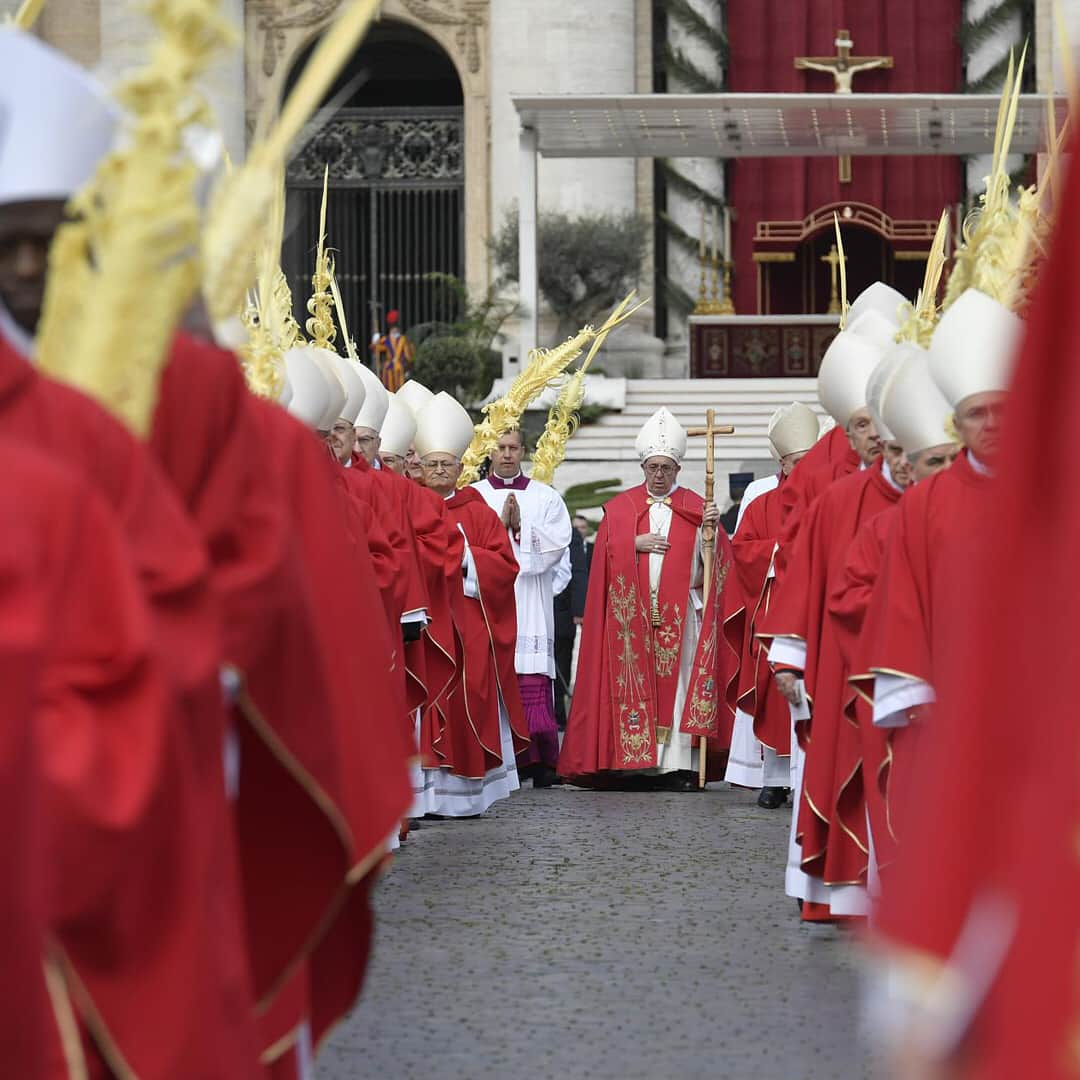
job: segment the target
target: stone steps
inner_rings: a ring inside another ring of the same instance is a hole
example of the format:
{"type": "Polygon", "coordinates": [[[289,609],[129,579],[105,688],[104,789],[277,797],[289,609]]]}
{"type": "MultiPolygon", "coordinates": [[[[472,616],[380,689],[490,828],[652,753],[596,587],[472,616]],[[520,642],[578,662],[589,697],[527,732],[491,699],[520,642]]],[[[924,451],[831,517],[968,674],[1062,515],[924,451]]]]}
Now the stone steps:
{"type": "MultiPolygon", "coordinates": [[[[767,427],[770,416],[777,407],[795,400],[804,401],[821,414],[816,398],[816,381],[812,379],[641,379],[627,380],[624,409],[604,415],[598,422],[580,428],[567,447],[567,462],[626,462],[636,460],[634,442],[638,431],[648,417],[664,405],[687,427],[704,425],[706,408],[715,408],[717,424],[730,424],[736,428],[735,434],[716,439],[716,460],[719,465],[731,466],[747,461],[768,459],[767,427]]],[[[704,462],[705,439],[690,439],[686,461],[704,462]]]]}

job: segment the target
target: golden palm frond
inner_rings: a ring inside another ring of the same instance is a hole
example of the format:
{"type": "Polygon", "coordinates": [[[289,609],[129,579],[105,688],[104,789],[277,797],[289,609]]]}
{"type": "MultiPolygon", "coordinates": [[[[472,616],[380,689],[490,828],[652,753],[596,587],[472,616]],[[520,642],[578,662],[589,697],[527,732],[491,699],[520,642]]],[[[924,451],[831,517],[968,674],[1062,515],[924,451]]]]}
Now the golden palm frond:
{"type": "Polygon", "coordinates": [[[104,158],[87,186],[71,200],[71,221],[60,226],[50,256],[50,271],[38,342],[40,369],[94,396],[138,434],[148,433],[157,399],[159,379],[176,329],[197,290],[200,277],[198,254],[201,217],[196,197],[198,169],[185,150],[183,133],[190,124],[209,124],[209,114],[196,89],[197,80],[222,48],[236,45],[238,37],[213,0],[190,0],[182,6],[166,0],[154,0],[147,10],[159,34],[146,64],[121,85],[116,95],[127,110],[127,137],[122,146],[104,158]]]}
{"type": "Polygon", "coordinates": [[[562,344],[551,349],[536,349],[530,355],[530,362],[519,372],[505,395],[483,407],[483,418],[476,426],[475,435],[462,460],[463,470],[458,482],[459,487],[467,486],[478,478],[481,465],[493,452],[501,435],[519,427],[521,417],[529,405],[549,386],[553,385],[571,364],[579,357],[586,346],[601,333],[608,332],[635,312],[637,307],[628,313],[622,314],[634,296],[633,291],[615,310],[599,331],[588,325],[562,344]]]}
{"type": "Polygon", "coordinates": [[[580,421],[579,412],[585,397],[585,377],[589,367],[613,327],[599,331],[584,362],[566,381],[555,404],[549,412],[548,421],[532,456],[532,477],[541,482],[549,484],[553,483],[555,471],[565,458],[567,444],[576,431],[580,421]]]}

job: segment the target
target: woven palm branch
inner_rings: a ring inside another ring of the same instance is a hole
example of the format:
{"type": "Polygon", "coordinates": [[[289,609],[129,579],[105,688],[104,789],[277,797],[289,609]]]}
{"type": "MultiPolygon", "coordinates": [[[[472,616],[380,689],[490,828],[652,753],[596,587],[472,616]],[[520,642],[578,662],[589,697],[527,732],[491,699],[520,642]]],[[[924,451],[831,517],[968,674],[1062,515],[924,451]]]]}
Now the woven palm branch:
{"type": "Polygon", "coordinates": [[[237,44],[237,36],[214,0],[190,0],[184,5],[156,0],[146,9],[159,35],[147,63],[121,85],[116,95],[127,110],[127,138],[121,148],[105,157],[84,190],[72,199],[72,221],[60,227],[50,255],[50,272],[38,343],[40,369],[92,395],[139,435],[148,433],[157,399],[159,381],[176,328],[196,292],[200,277],[198,252],[201,218],[196,196],[198,170],[185,151],[183,136],[188,124],[209,124],[210,117],[196,90],[196,82],[222,48],[237,44]]]}
{"type": "Polygon", "coordinates": [[[937,296],[946,259],[945,250],[950,220],[948,209],[942,213],[928,257],[923,282],[914,305],[910,306],[907,316],[897,334],[897,341],[909,341],[927,348],[939,315],[937,296]]]}
{"type": "Polygon", "coordinates": [[[1010,198],[1011,183],[1007,162],[1016,120],[1026,49],[1026,45],[1015,68],[1011,56],[999,107],[991,168],[979,206],[964,223],[963,242],[958,250],[942,307],[945,311],[967,288],[975,288],[1011,307],[1016,295],[1017,210],[1010,198]]]}
{"type": "MultiPolygon", "coordinates": [[[[555,471],[565,458],[567,444],[577,430],[580,421],[579,412],[585,397],[585,377],[592,361],[603,345],[612,328],[599,331],[584,362],[566,381],[555,404],[549,412],[548,421],[532,456],[532,477],[541,482],[549,484],[553,483],[555,471]]],[[[629,296],[615,313],[620,314],[622,309],[629,301],[629,296]]]]}
{"type": "Polygon", "coordinates": [[[562,344],[552,349],[539,349],[530,354],[530,361],[516,377],[505,395],[483,407],[483,418],[476,426],[475,435],[462,460],[463,470],[457,486],[464,487],[478,479],[481,465],[493,453],[501,434],[519,429],[521,417],[530,404],[548,387],[555,384],[565,371],[581,354],[586,346],[600,334],[606,334],[636,311],[637,307],[628,313],[622,314],[634,296],[633,292],[620,303],[599,330],[588,326],[562,344]]]}

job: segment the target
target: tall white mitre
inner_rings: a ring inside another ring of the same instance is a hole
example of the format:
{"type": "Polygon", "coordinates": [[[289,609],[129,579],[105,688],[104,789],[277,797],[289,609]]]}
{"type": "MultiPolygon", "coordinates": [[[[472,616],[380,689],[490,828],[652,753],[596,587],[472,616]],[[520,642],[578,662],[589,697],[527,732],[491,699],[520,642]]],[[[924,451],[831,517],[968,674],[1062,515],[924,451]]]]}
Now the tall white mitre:
{"type": "Polygon", "coordinates": [[[778,460],[790,454],[807,451],[813,447],[818,439],[820,425],[817,415],[806,404],[799,402],[793,402],[777,409],[769,420],[768,435],[771,447],[778,460]]]}
{"type": "Polygon", "coordinates": [[[280,400],[290,414],[312,429],[321,430],[320,425],[333,403],[330,386],[321,369],[309,356],[309,346],[296,346],[285,353],[283,358],[286,374],[286,384],[292,396],[286,402],[283,396],[280,400]]]}
{"type": "Polygon", "coordinates": [[[416,418],[417,429],[414,440],[415,451],[422,458],[434,452],[445,453],[460,460],[474,437],[474,425],[467,411],[455,399],[445,392],[441,392],[422,408],[416,418]]]}
{"type": "Polygon", "coordinates": [[[974,394],[1008,389],[1023,329],[1023,321],[1002,304],[976,289],[968,289],[943,313],[933,333],[929,350],[931,375],[954,409],[966,398],[974,394]]]}
{"type": "Polygon", "coordinates": [[[302,347],[308,360],[317,367],[326,382],[329,394],[329,403],[317,427],[321,431],[329,431],[343,414],[347,398],[347,390],[337,370],[336,355],[329,350],[313,345],[307,345],[302,347]]]}
{"type": "Polygon", "coordinates": [[[655,456],[664,456],[680,464],[685,455],[687,444],[687,433],[674,415],[666,407],[662,407],[645,422],[636,439],[636,450],[641,462],[655,456]]]}
{"type": "Polygon", "coordinates": [[[101,85],[77,65],[30,34],[11,27],[0,27],[0,204],[49,199],[65,200],[86,184],[104,155],[112,148],[120,115],[101,85]],[[53,137],[60,130],[64,138],[53,137]]]}
{"type": "Polygon", "coordinates": [[[869,338],[846,329],[837,334],[826,351],[819,369],[817,386],[819,401],[840,427],[846,429],[853,413],[867,405],[866,387],[871,375],[880,361],[884,351],[882,346],[869,338]]]}
{"type": "Polygon", "coordinates": [[[414,416],[418,415],[421,409],[431,401],[435,396],[433,392],[421,383],[411,378],[397,391],[395,395],[400,402],[410,409],[414,416]]]}
{"type": "Polygon", "coordinates": [[[333,362],[335,370],[346,391],[346,399],[339,417],[351,424],[356,425],[356,420],[365,402],[367,392],[365,384],[358,372],[357,367],[350,359],[334,352],[329,352],[328,357],[333,362]]]}
{"type": "Polygon", "coordinates": [[[869,286],[850,304],[847,315],[847,326],[850,328],[854,322],[867,312],[873,311],[897,328],[901,325],[908,302],[902,293],[878,280],[869,286]]]}
{"type": "Polygon", "coordinates": [[[411,410],[398,398],[397,394],[390,394],[387,412],[380,429],[380,450],[384,453],[405,458],[409,448],[413,444],[417,429],[417,422],[411,410]]]}
{"type": "Polygon", "coordinates": [[[888,382],[907,360],[911,346],[907,342],[893,345],[884,355],[867,380],[867,405],[873,418],[878,435],[885,441],[894,441],[893,433],[882,412],[882,398],[888,382]]]}
{"type": "Polygon", "coordinates": [[[929,354],[923,349],[911,343],[905,345],[906,355],[903,363],[891,376],[884,388],[881,406],[884,418],[893,435],[893,439],[901,445],[907,454],[915,454],[953,441],[947,427],[952,414],[952,407],[931,376],[929,354]]]}
{"type": "Polygon", "coordinates": [[[366,388],[366,399],[356,419],[355,426],[379,432],[389,407],[389,395],[382,383],[370,368],[362,364],[352,364],[366,388]]]}

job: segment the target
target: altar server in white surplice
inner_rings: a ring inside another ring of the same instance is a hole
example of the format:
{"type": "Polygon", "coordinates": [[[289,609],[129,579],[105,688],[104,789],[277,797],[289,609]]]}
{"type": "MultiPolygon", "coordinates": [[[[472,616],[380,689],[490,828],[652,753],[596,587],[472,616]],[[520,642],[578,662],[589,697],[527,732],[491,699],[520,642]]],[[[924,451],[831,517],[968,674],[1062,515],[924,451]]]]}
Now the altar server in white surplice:
{"type": "Polygon", "coordinates": [[[549,786],[554,780],[559,751],[557,722],[554,711],[555,641],[553,602],[555,583],[569,547],[572,527],[569,513],[561,496],[550,486],[524,476],[521,466],[525,450],[522,432],[515,430],[502,435],[492,456],[490,476],[474,486],[502,520],[520,567],[515,589],[518,622],[515,665],[531,742],[529,748],[518,757],[519,774],[532,778],[535,787],[549,786]]]}

